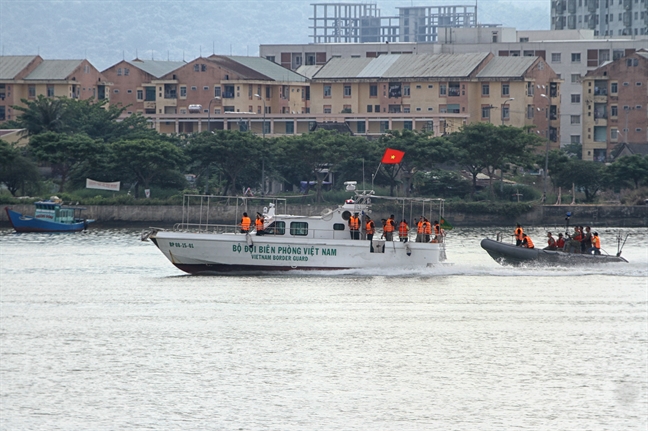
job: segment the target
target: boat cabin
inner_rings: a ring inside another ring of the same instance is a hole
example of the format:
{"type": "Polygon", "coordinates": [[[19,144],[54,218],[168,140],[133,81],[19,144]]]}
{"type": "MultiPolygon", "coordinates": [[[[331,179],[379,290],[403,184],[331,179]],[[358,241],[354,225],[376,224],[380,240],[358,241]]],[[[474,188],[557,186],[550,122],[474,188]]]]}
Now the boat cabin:
{"type": "Polygon", "coordinates": [[[41,202],[35,202],[35,218],[40,219],[61,223],[70,224],[75,223],[75,208],[63,207],[60,203],[43,201],[41,202]]]}

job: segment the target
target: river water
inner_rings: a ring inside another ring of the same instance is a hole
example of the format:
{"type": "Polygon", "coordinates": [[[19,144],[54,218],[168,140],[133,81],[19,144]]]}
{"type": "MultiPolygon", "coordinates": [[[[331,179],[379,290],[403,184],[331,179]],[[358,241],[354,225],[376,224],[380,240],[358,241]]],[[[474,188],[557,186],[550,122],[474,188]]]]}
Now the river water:
{"type": "MultiPolygon", "coordinates": [[[[648,420],[648,229],[632,229],[623,253],[630,263],[602,267],[512,268],[498,266],[478,245],[482,237],[496,234],[494,229],[459,229],[449,232],[447,255],[453,265],[416,271],[361,271],[233,276],[188,276],[175,269],[151,242],[139,242],[139,230],[94,229],[79,234],[16,234],[0,228],[0,430],[114,430],[119,429],[250,430],[647,430],[648,420]]],[[[602,229],[603,248],[614,254],[616,229],[602,229]]],[[[538,245],[545,230],[533,227],[530,234],[538,245]]]]}

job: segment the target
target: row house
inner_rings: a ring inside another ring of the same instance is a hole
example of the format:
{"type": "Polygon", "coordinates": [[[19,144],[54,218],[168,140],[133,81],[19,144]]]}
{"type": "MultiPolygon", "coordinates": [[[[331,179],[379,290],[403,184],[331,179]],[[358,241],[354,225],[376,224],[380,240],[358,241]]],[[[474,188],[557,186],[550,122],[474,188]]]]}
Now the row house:
{"type": "Polygon", "coordinates": [[[360,134],[377,134],[389,129],[406,129],[434,131],[436,135],[452,132],[466,122],[488,122],[519,127],[535,126],[536,132],[550,138],[553,147],[559,147],[559,78],[541,57],[495,57],[490,52],[462,54],[383,55],[375,58],[333,58],[314,75],[311,84],[311,109],[313,113],[355,115],[355,121],[349,122],[353,132],[360,134]]]}
{"type": "Polygon", "coordinates": [[[588,73],[583,79],[583,109],[582,113],[583,123],[583,160],[604,162],[610,161],[614,148],[621,144],[648,146],[648,50],[640,50],[608,63],[588,73]]]}
{"type": "Polygon", "coordinates": [[[40,95],[48,97],[65,97],[75,99],[85,99],[102,100],[107,98],[107,89],[109,85],[104,76],[87,60],[45,60],[38,56],[0,56],[0,123],[14,119],[18,113],[11,107],[16,106],[24,106],[23,100],[34,100],[40,95]]]}
{"type": "MultiPolygon", "coordinates": [[[[250,130],[256,133],[273,133],[275,114],[287,116],[309,112],[309,94],[308,79],[263,58],[213,55],[209,57],[200,57],[189,62],[173,62],[137,60],[120,62],[102,72],[114,82],[112,103],[118,103],[126,107],[126,115],[141,113],[153,122],[157,130],[163,133],[188,133],[220,129],[250,130]]],[[[294,126],[294,122],[290,120],[290,126],[294,126]]]]}

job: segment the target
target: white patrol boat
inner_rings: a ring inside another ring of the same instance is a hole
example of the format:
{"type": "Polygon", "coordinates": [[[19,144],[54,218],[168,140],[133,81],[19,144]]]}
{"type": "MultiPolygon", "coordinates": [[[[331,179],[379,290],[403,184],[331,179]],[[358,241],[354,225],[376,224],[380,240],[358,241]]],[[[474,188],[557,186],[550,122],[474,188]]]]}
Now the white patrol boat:
{"type": "Polygon", "coordinates": [[[401,220],[395,220],[394,241],[387,241],[381,237],[380,221],[375,222],[376,232],[372,241],[367,240],[365,219],[371,214],[371,200],[378,198],[402,201],[404,220],[405,202],[409,203],[410,219],[415,204],[417,212],[422,205],[422,213],[429,220],[434,220],[432,213],[443,216],[443,199],[377,197],[370,191],[363,191],[336,208],[325,210],[320,216],[301,216],[276,213],[277,203],[285,205],[286,199],[273,199],[274,203],[263,209],[264,231],[262,235],[256,235],[254,213],[247,210],[249,203],[260,198],[186,195],[183,200],[183,222],[176,224],[172,230],[152,228],[142,233],[142,241],[151,240],[177,268],[190,274],[230,272],[304,270],[333,270],[371,268],[420,268],[438,264],[446,259],[445,244],[442,237],[430,242],[416,242],[416,227],[411,228],[408,242],[401,242],[398,237],[398,225],[401,220]],[[209,223],[210,214],[214,217],[215,209],[224,199],[237,200],[236,221],[244,211],[248,212],[252,221],[249,232],[241,233],[241,225],[218,225],[209,223]],[[353,240],[348,221],[355,212],[359,214],[362,228],[358,238],[353,240]]]}

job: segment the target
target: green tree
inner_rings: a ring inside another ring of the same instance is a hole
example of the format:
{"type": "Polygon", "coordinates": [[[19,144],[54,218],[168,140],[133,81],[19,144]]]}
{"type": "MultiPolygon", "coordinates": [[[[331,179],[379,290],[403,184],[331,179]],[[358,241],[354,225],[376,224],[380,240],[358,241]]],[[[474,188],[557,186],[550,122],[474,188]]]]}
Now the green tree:
{"type": "Polygon", "coordinates": [[[592,202],[599,190],[601,190],[605,184],[609,184],[610,180],[604,164],[574,159],[569,159],[569,161],[559,166],[558,169],[554,168],[551,175],[555,177],[556,184],[567,189],[571,188],[572,184],[585,193],[585,201],[592,202]]]}
{"type": "Polygon", "coordinates": [[[64,119],[66,107],[66,103],[64,99],[60,98],[48,98],[42,95],[38,95],[34,100],[20,99],[25,106],[14,105],[13,109],[22,113],[14,122],[18,128],[25,128],[29,136],[47,132],[62,132],[64,129],[64,119]]]}
{"type": "Polygon", "coordinates": [[[139,184],[143,185],[145,189],[149,189],[156,180],[170,176],[187,161],[185,156],[180,148],[172,143],[164,140],[136,139],[118,141],[109,145],[113,164],[119,166],[137,182],[135,189],[135,197],[139,199],[139,184]]]}
{"type": "Polygon", "coordinates": [[[260,165],[263,148],[262,139],[249,132],[220,130],[212,132],[205,132],[191,137],[185,150],[192,163],[192,167],[199,173],[196,180],[200,183],[203,175],[219,171],[228,179],[223,192],[226,195],[230,189],[237,193],[237,183],[241,176],[249,175],[259,179],[254,184],[260,183],[260,165]]]}
{"type": "Polygon", "coordinates": [[[485,169],[489,174],[491,194],[492,194],[492,179],[495,170],[505,168],[506,164],[525,165],[532,161],[534,148],[540,145],[541,138],[529,133],[525,129],[507,126],[495,126],[489,123],[473,123],[462,127],[460,131],[452,134],[449,138],[457,148],[457,161],[467,169],[472,176],[472,193],[473,197],[476,190],[477,175],[485,169]]]}
{"type": "Polygon", "coordinates": [[[283,137],[277,140],[276,149],[277,159],[280,164],[280,170],[295,178],[299,178],[294,174],[301,175],[301,179],[308,180],[315,177],[316,185],[316,201],[321,203],[322,195],[322,184],[329,170],[336,170],[336,165],[341,163],[348,157],[354,153],[354,145],[359,138],[355,138],[349,135],[320,129],[312,133],[304,134],[299,136],[283,137]]]}
{"type": "Polygon", "coordinates": [[[59,184],[59,192],[63,192],[70,175],[77,171],[89,166],[95,158],[99,156],[103,150],[102,145],[85,134],[70,134],[50,132],[45,132],[32,137],[29,144],[29,149],[38,161],[50,163],[55,174],[60,177],[59,184]]]}
{"type": "Polygon", "coordinates": [[[635,155],[621,157],[615,160],[608,168],[612,177],[616,183],[622,186],[633,186],[636,190],[643,184],[648,185],[648,156],[642,156],[638,154],[633,154],[635,155]]]}
{"type": "Polygon", "coordinates": [[[22,154],[20,149],[16,148],[4,141],[0,140],[0,183],[4,184],[14,197],[19,189],[24,190],[37,188],[39,180],[39,174],[36,166],[29,158],[22,154]]]}

